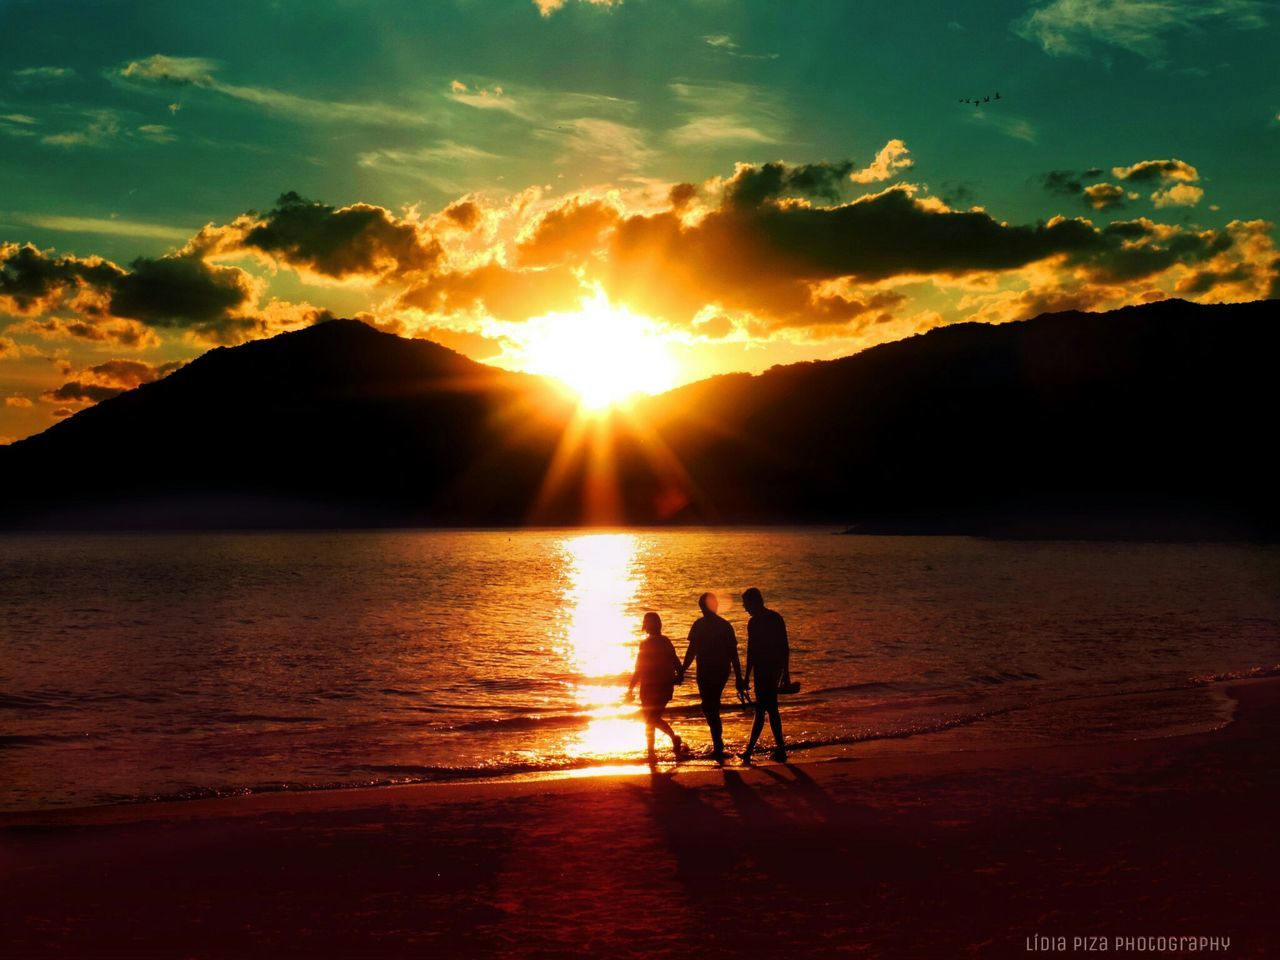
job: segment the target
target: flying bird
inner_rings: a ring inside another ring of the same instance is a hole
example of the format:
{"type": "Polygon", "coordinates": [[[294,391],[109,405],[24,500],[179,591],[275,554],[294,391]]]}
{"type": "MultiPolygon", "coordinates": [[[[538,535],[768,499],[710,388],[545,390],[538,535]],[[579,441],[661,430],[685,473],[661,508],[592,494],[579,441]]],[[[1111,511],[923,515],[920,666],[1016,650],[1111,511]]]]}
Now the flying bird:
{"type": "Polygon", "coordinates": [[[988,95],[976,96],[972,98],[959,98],[958,102],[979,107],[985,104],[1001,100],[1002,98],[999,92],[996,92],[992,95],[988,95]]]}

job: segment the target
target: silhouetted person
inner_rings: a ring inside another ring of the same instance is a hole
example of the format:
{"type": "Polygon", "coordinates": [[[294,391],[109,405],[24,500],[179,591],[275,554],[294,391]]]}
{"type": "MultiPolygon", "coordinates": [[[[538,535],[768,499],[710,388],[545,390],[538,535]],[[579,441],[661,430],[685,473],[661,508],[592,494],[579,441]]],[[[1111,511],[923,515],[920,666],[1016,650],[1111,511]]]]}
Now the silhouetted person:
{"type": "Polygon", "coordinates": [[[671,641],[662,634],[662,622],[657,612],[647,612],[643,619],[643,628],[646,634],[640,645],[635,666],[626,695],[629,699],[638,683],[640,690],[640,705],[645,724],[647,751],[650,764],[656,761],[654,744],[655,728],[660,730],[670,738],[677,758],[681,756],[682,742],[662,716],[663,710],[672,697],[675,685],[682,672],[681,664],[671,641]]]}
{"type": "Polygon", "coordinates": [[[742,594],[743,606],[750,615],[748,626],[746,677],[739,682],[739,689],[745,689],[755,671],[755,714],[749,742],[745,752],[741,756],[744,762],[749,764],[762,730],[767,712],[775,742],[772,758],[779,762],[787,760],[778,703],[779,685],[790,682],[789,667],[789,647],[785,622],[781,615],[765,606],[761,592],[753,586],[742,594]]]}
{"type": "Polygon", "coordinates": [[[701,705],[713,742],[713,758],[719,761],[723,759],[724,749],[720,711],[722,694],[727,682],[731,667],[740,687],[742,683],[742,673],[738,653],[736,635],[731,624],[718,615],[718,599],[714,593],[708,592],[701,595],[698,602],[703,614],[691,627],[681,673],[687,671],[691,662],[696,660],[696,680],[701,700],[701,705]]]}

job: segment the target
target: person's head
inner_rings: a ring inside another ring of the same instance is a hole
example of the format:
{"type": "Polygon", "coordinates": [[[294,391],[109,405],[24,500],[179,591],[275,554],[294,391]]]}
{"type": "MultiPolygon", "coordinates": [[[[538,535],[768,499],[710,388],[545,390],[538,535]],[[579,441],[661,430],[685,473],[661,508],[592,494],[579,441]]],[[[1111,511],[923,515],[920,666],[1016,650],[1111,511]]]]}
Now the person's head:
{"type": "Polygon", "coordinates": [[[742,595],[742,601],[744,609],[749,613],[754,615],[765,609],[764,601],[761,592],[758,588],[753,587],[746,590],[742,595]]]}
{"type": "Polygon", "coordinates": [[[653,636],[657,636],[661,634],[662,630],[662,624],[660,616],[655,612],[650,611],[645,613],[643,619],[643,628],[646,634],[653,636]]]}
{"type": "Polygon", "coordinates": [[[699,596],[698,603],[700,608],[705,615],[715,615],[718,611],[718,596],[713,592],[706,592],[699,596]]]}

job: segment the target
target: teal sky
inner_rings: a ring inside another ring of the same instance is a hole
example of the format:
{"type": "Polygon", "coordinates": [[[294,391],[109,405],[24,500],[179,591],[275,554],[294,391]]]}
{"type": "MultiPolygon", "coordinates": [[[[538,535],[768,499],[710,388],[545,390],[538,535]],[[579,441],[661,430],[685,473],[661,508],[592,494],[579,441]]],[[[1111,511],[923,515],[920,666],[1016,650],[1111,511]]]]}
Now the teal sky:
{"type": "MultiPolygon", "coordinates": [[[[270,211],[286,190],[339,209],[357,202],[382,207],[396,224],[412,204],[423,222],[463,195],[478,197],[504,224],[482,239],[440,241],[451,266],[377,271],[308,269],[294,252],[242,245],[200,255],[261,289],[226,309],[242,319],[274,298],[344,313],[366,312],[410,332],[453,331],[458,348],[521,365],[485,300],[391,317],[403,289],[442,290],[487,258],[515,267],[513,238],[537,227],[509,212],[521,190],[541,186],[529,218],[576,194],[606,196],[623,216],[659,210],[671,184],[732,177],[736,164],[852,162],[855,178],[890,141],[902,141],[911,166],[840,182],[839,193],[801,201],[831,207],[901,184],[956,211],[980,206],[997,224],[1032,225],[1057,215],[1104,224],[1145,218],[1187,235],[1280,216],[1280,83],[1275,6],[1242,0],[1140,4],[1133,0],[1068,0],[967,3],[726,0],[626,0],[612,5],[573,0],[543,11],[531,0],[372,2],[321,0],[196,4],[0,0],[0,242],[33,247],[76,277],[19,302],[14,261],[0,303],[0,393],[16,400],[0,410],[0,436],[18,438],[91,401],[48,398],[65,381],[128,386],[90,368],[122,358],[154,367],[230,340],[185,317],[181,306],[124,310],[122,297],[57,258],[105,258],[127,272],[135,258],[171,255],[205,224],[229,225],[247,211],[270,211]],[[140,342],[69,332],[77,319],[102,332],[113,318],[155,331],[140,342]],[[1101,182],[1113,188],[1119,204],[1098,206],[1081,189],[1101,182]],[[1114,169],[1176,158],[1184,165],[1121,175],[1114,169]],[[958,100],[998,92],[1001,101],[976,108],[958,100]]],[[[959,318],[1013,319],[1013,293],[1034,290],[1022,303],[1060,303],[1064,291],[1096,309],[1114,305],[1134,283],[1097,266],[1050,262],[944,267],[899,268],[874,276],[858,265],[785,278],[840,283],[845,299],[890,292],[894,336],[959,318]]],[[[689,353],[680,377],[850,351],[884,337],[851,320],[817,333],[761,301],[761,308],[708,291],[700,318],[654,309],[639,295],[627,307],[656,318],[689,353]],[[711,336],[717,310],[726,315],[721,337],[711,336]]],[[[1270,293],[1277,269],[1268,225],[1169,266],[1137,285],[1207,299],[1248,299],[1270,293]]],[[[619,254],[595,250],[574,275],[589,286],[619,254]]],[[[707,210],[720,203],[715,185],[702,189],[707,210]]],[[[262,321],[257,334],[288,326],[262,321]]]]}

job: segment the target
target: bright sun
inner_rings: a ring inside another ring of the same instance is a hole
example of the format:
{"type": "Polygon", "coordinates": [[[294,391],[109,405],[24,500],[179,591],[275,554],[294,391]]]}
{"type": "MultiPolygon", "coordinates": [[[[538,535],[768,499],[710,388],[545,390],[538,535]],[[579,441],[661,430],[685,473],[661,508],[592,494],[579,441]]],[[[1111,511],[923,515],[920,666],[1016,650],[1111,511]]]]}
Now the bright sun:
{"type": "Polygon", "coordinates": [[[556,378],[575,391],[584,410],[601,411],[640,394],[655,394],[675,385],[676,367],[658,324],[610,302],[599,289],[592,297],[583,299],[579,312],[550,314],[530,320],[523,334],[524,370],[556,378]]]}

